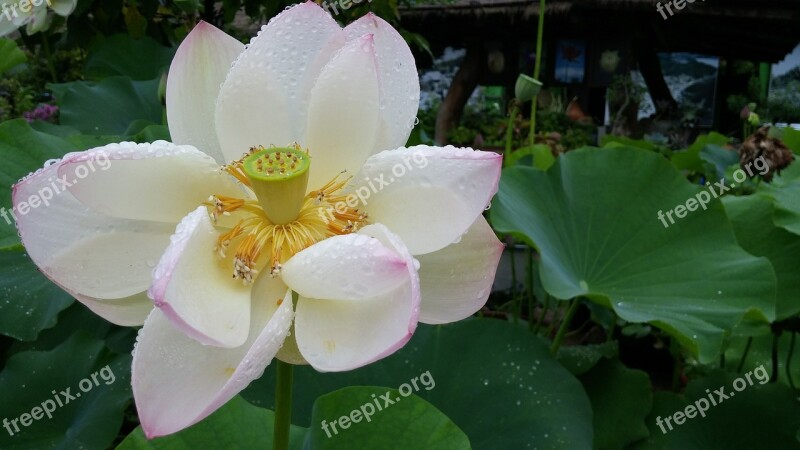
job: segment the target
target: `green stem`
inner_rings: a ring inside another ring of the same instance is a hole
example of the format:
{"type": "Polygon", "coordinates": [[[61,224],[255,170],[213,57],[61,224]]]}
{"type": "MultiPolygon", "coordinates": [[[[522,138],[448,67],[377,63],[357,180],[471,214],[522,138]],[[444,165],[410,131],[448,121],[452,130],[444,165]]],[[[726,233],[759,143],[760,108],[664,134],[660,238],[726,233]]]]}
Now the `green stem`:
{"type": "MultiPolygon", "coordinates": [[[[546,0],[540,0],[539,9],[536,49],[533,79],[539,80],[541,68],[541,60],[543,44],[544,22],[545,18],[546,0]]],[[[538,100],[538,93],[532,100],[531,110],[530,133],[529,137],[530,141],[530,147],[533,147],[535,143],[536,125],[536,111],[538,100]]]]}
{"type": "Polygon", "coordinates": [[[679,389],[681,382],[682,367],[683,365],[681,358],[679,347],[674,339],[670,339],[670,350],[674,359],[674,364],[672,382],[672,391],[677,392],[679,389]]]}
{"type": "Polygon", "coordinates": [[[40,33],[42,40],[43,49],[46,58],[47,64],[51,77],[53,83],[58,83],[58,81],[54,65],[53,64],[53,58],[49,44],[48,37],[50,33],[40,33]]]}
{"type": "Polygon", "coordinates": [[[540,315],[535,326],[534,331],[535,334],[538,334],[541,328],[542,324],[549,309],[550,301],[550,297],[546,293],[542,309],[540,312],[540,315]]]}
{"type": "Polygon", "coordinates": [[[553,355],[555,355],[560,347],[562,343],[563,339],[575,313],[580,305],[580,299],[574,299],[572,303],[567,311],[563,320],[558,330],[555,338],[551,346],[550,350],[553,355]]]}
{"type": "Polygon", "coordinates": [[[545,331],[544,336],[548,338],[553,335],[553,333],[558,322],[557,318],[562,315],[562,309],[563,309],[565,312],[569,305],[564,308],[561,307],[561,304],[556,300],[555,310],[552,314],[551,321],[548,327],[545,331]]]}
{"type": "Polygon", "coordinates": [[[288,450],[290,433],[291,419],[293,372],[293,365],[276,360],[277,364],[275,401],[274,436],[273,450],[288,450]]]}
{"type": "Polygon", "coordinates": [[[748,354],[753,341],[753,337],[749,337],[747,341],[746,345],[741,357],[739,364],[737,368],[737,373],[741,373],[745,363],[746,358],[748,354]]]}
{"type": "Polygon", "coordinates": [[[512,105],[508,120],[506,133],[505,140],[505,152],[506,158],[504,158],[504,161],[508,161],[508,157],[511,153],[513,149],[512,146],[514,125],[519,111],[516,100],[512,100],[512,105]]]}
{"type": "MultiPolygon", "coordinates": [[[[535,302],[534,289],[534,279],[533,274],[534,268],[533,251],[531,247],[526,248],[527,262],[526,280],[527,288],[527,299],[529,306],[535,302]]],[[[529,316],[528,320],[531,321],[533,317],[529,316]]]]}
{"type": "Polygon", "coordinates": [[[792,389],[796,389],[793,379],[791,371],[791,363],[793,354],[795,347],[796,333],[792,331],[790,343],[789,352],[787,357],[786,368],[786,375],[789,383],[792,389]]]}
{"type": "Polygon", "coordinates": [[[516,271],[515,245],[512,237],[510,241],[508,248],[511,250],[507,253],[510,255],[511,279],[510,296],[512,299],[516,297],[516,286],[517,282],[516,271]]]}
{"type": "Polygon", "coordinates": [[[612,312],[612,319],[611,324],[608,329],[606,339],[607,341],[611,341],[613,338],[616,327],[617,318],[616,314],[612,312]]]}
{"type": "Polygon", "coordinates": [[[772,359],[772,377],[770,381],[774,383],[778,381],[779,375],[778,359],[779,347],[778,343],[779,341],[779,332],[774,332],[773,334],[772,349],[771,353],[772,359]]]}

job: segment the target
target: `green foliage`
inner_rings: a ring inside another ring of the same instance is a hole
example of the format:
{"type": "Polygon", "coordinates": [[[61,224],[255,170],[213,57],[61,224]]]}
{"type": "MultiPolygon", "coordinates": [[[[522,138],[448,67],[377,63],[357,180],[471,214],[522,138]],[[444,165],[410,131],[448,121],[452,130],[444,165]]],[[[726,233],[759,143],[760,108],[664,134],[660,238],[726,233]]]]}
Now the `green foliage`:
{"type": "Polygon", "coordinates": [[[800,313],[800,298],[796,297],[800,289],[800,277],[797,277],[797,269],[800,265],[800,236],[777,226],[773,222],[774,206],[768,197],[754,195],[743,197],[724,197],[723,202],[726,212],[732,223],[739,243],[751,255],[767,257],[771,262],[777,278],[776,320],[787,319],[800,313]]]}
{"type": "MultiPolygon", "coordinates": [[[[24,341],[34,341],[42,330],[55,325],[58,314],[73,302],[71,296],[53,284],[42,275],[26,255],[22,246],[0,248],[0,334],[24,341]]],[[[3,220],[0,226],[5,227],[10,226],[3,220]]]]}
{"type": "Polygon", "coordinates": [[[133,81],[128,77],[110,77],[96,83],[82,81],[50,86],[60,100],[59,105],[61,109],[60,119],[62,124],[76,129],[85,134],[94,135],[125,135],[134,122],[144,120],[154,124],[161,124],[164,116],[163,109],[158,97],[158,89],[160,78],[149,81],[133,81]]]}
{"type": "Polygon", "coordinates": [[[708,376],[690,383],[684,395],[669,393],[656,393],[653,411],[646,421],[650,427],[650,438],[633,448],[640,450],[675,449],[696,450],[721,449],[743,450],[757,448],[784,449],[800,449],[796,434],[800,424],[800,403],[796,398],[796,393],[784,386],[776,384],[763,385],[751,375],[754,384],[737,393],[732,387],[737,375],[716,370],[708,376]],[[709,393],[724,387],[726,393],[735,395],[710,408],[704,418],[698,414],[677,426],[672,421],[673,431],[664,424],[665,434],[656,424],[657,417],[665,418],[710,395],[716,400],[719,396],[709,393]]]}
{"type": "Polygon", "coordinates": [[[438,450],[470,450],[470,443],[466,435],[449,419],[429,403],[413,394],[404,397],[398,390],[375,387],[348,387],[319,397],[314,404],[308,441],[310,448],[329,450],[359,448],[406,448],[438,450]],[[338,422],[344,416],[356,419],[352,423],[338,422]],[[385,398],[387,394],[391,403],[387,407],[385,398]],[[327,424],[327,432],[323,427],[323,423],[327,424]],[[341,427],[340,423],[344,423],[346,428],[341,427]]]}
{"type": "Polygon", "coordinates": [[[27,57],[25,54],[17,45],[13,40],[5,38],[0,38],[0,75],[1,75],[10,69],[15,67],[27,61],[27,57]]]}
{"type": "MultiPolygon", "coordinates": [[[[259,408],[248,403],[240,397],[236,397],[205,420],[179,433],[164,437],[148,440],[139,426],[115,449],[120,450],[187,450],[201,448],[219,448],[242,449],[272,448],[274,412],[259,408]]],[[[301,450],[308,430],[293,426],[291,430],[290,449],[301,450]]]]}
{"type": "MultiPolygon", "coordinates": [[[[473,448],[480,450],[535,447],[567,449],[592,447],[592,414],[587,396],[577,379],[551,356],[546,345],[534,337],[524,328],[498,320],[474,319],[443,326],[420,325],[409,344],[392,356],[360,369],[345,373],[318,373],[306,366],[295,368],[295,385],[304,387],[295,391],[293,423],[304,426],[319,427],[319,422],[308,422],[312,415],[312,403],[320,396],[348,386],[379,385],[395,389],[428,371],[436,385],[428,391],[418,381],[419,390],[413,393],[436,407],[467,435],[473,448]]],[[[274,371],[268,369],[264,377],[250,386],[242,395],[255,404],[270,408],[274,399],[274,371]]]]}
{"type": "Polygon", "coordinates": [[[114,76],[127,76],[134,80],[145,81],[160,77],[172,60],[176,49],[162,46],[152,38],[146,37],[136,39],[124,34],[119,34],[106,39],[93,48],[86,61],[85,72],[86,77],[97,80],[114,76]]]}
{"type": "Polygon", "coordinates": [[[25,427],[23,422],[19,422],[19,432],[11,435],[4,430],[0,435],[0,446],[5,449],[54,448],[106,448],[115,440],[122,424],[125,410],[131,398],[130,371],[131,356],[127,354],[120,355],[110,351],[102,341],[79,331],[53,350],[41,352],[22,352],[10,357],[0,376],[0,387],[4,392],[4,400],[0,406],[0,416],[11,420],[39,408],[39,418],[25,427]],[[41,410],[46,407],[51,410],[51,417],[45,416],[41,410]],[[59,393],[69,388],[73,399],[59,393]],[[63,406],[58,406],[53,400],[56,396],[64,402],[63,406]],[[87,388],[87,378],[92,387],[87,388]],[[93,373],[97,382],[91,379],[93,373]],[[49,399],[52,403],[44,406],[49,399]]]}
{"type": "Polygon", "coordinates": [[[629,369],[617,360],[604,360],[580,377],[590,399],[594,411],[603,413],[594,415],[594,427],[595,433],[594,448],[606,449],[623,448],[649,435],[646,419],[652,407],[653,393],[648,374],[642,371],[629,369]]]}
{"type": "Polygon", "coordinates": [[[493,204],[492,223],[497,231],[515,234],[540,250],[542,261],[540,273],[544,287],[550,295],[562,299],[585,296],[602,305],[612,308],[618,316],[629,322],[651,324],[668,332],[703,363],[717,359],[725,334],[744,318],[762,323],[775,317],[775,274],[768,260],[752,257],[738,246],[719,200],[712,201],[706,210],[698,210],[666,229],[656,213],[670,210],[696,195],[699,189],[691,185],[662,157],[635,149],[586,149],[565,153],[547,173],[520,166],[505,169],[500,184],[500,191],[493,204]]]}

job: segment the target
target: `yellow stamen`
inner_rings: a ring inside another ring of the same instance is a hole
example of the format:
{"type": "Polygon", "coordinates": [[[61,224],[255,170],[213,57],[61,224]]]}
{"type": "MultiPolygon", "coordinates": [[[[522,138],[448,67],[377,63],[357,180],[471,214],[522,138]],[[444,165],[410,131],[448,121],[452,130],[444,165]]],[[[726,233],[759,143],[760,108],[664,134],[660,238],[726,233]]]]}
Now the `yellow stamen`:
{"type": "MultiPolygon", "coordinates": [[[[219,257],[224,259],[229,248],[235,248],[233,263],[233,278],[249,285],[263,271],[274,277],[279,275],[283,264],[294,255],[316,243],[334,236],[352,233],[368,224],[367,215],[362,211],[346,206],[346,197],[341,193],[352,177],[344,177],[340,174],[321,188],[306,195],[296,219],[288,223],[276,224],[267,217],[260,203],[254,200],[239,199],[218,195],[211,198],[207,204],[213,217],[224,214],[238,220],[233,228],[220,235],[215,250],[219,257]]],[[[288,155],[282,155],[285,162],[288,155]]]]}

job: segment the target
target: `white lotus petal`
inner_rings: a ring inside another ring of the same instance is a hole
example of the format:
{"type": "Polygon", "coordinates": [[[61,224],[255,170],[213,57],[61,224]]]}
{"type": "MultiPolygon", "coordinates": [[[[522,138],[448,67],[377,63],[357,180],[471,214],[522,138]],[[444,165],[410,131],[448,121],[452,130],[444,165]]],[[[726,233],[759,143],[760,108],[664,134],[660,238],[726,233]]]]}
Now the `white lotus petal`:
{"type": "MultiPolygon", "coordinates": [[[[333,300],[328,297],[311,298],[301,295],[298,301],[295,325],[297,345],[303,357],[318,371],[342,371],[355,369],[388,356],[404,346],[410,339],[416,329],[419,312],[419,280],[413,259],[401,241],[380,225],[370,225],[359,232],[381,242],[386,248],[400,256],[404,262],[405,276],[400,284],[394,281],[393,269],[390,283],[379,283],[374,274],[384,272],[378,260],[372,270],[359,264],[352,264],[350,278],[360,277],[382,285],[394,285],[390,290],[381,289],[376,295],[346,300],[333,300]]],[[[332,249],[322,264],[330,263],[330,259],[361,251],[357,245],[342,255],[335,254],[332,249]]]]}
{"type": "Polygon", "coordinates": [[[167,115],[172,141],[176,144],[190,144],[213,157],[220,165],[229,162],[224,157],[216,134],[215,117],[216,103],[221,84],[224,82],[233,62],[245,48],[243,44],[212,25],[201,21],[183,41],[177,51],[170,67],[166,93],[167,115]]]}
{"type": "Polygon", "coordinates": [[[58,174],[65,161],[75,160],[92,152],[66,155],[62,162],[50,165],[23,180],[14,186],[12,197],[20,235],[30,257],[46,276],[81,300],[82,296],[97,300],[119,300],[140,294],[150,285],[152,269],[169,243],[169,237],[174,230],[174,224],[109,217],[85,206],[67,190],[58,187],[58,174]]]}
{"type": "Polygon", "coordinates": [[[203,344],[224,347],[237,347],[244,343],[250,330],[250,309],[251,287],[231,278],[229,271],[224,269],[215,251],[219,234],[214,227],[205,207],[199,207],[179,224],[170,244],[153,273],[153,284],[148,293],[157,307],[161,308],[173,325],[190,337],[203,344]]]}
{"type": "Polygon", "coordinates": [[[503,158],[497,153],[460,149],[450,146],[442,148],[423,146],[416,147],[385,151],[371,157],[353,181],[353,194],[364,201],[364,208],[369,215],[370,221],[383,224],[400,237],[414,255],[430,253],[443,248],[452,243],[467,231],[487,206],[497,190],[503,158]]]}
{"type": "Polygon", "coordinates": [[[306,2],[292,7],[271,20],[236,61],[221,89],[216,110],[217,131],[224,154],[230,160],[237,159],[252,146],[269,145],[283,146],[296,141],[301,143],[305,134],[311,89],[324,66],[345,41],[344,33],[331,17],[313,2],[306,2]]]}
{"type": "MultiPolygon", "coordinates": [[[[264,302],[252,302],[251,327],[247,342],[240,347],[229,349],[203,345],[188,337],[172,325],[160,309],[155,309],[148,318],[139,335],[134,354],[132,373],[133,391],[139,418],[146,436],[150,438],[172,434],[200,421],[212,413],[260,376],[278,351],[290,327],[293,317],[291,293],[285,290],[281,306],[272,314],[273,309],[264,302]]],[[[278,295],[276,289],[285,287],[276,280],[271,297],[278,295]]]]}
{"type": "Polygon", "coordinates": [[[369,34],[373,34],[377,63],[380,92],[382,138],[374,146],[376,151],[394,149],[405,145],[413,128],[420,102],[420,85],[415,60],[404,38],[386,21],[371,12],[344,28],[349,41],[369,34]]]}
{"type": "Polygon", "coordinates": [[[45,0],[50,8],[54,11],[59,15],[66,17],[73,13],[77,5],[78,0],[45,0]]]}
{"type": "Polygon", "coordinates": [[[354,174],[374,151],[378,132],[380,112],[376,59],[373,39],[370,34],[362,38],[348,42],[324,69],[312,91],[308,120],[309,124],[306,142],[309,149],[312,162],[309,178],[309,186],[313,189],[319,188],[346,169],[354,174]]]}
{"type": "Polygon", "coordinates": [[[498,239],[485,219],[481,215],[458,243],[452,244],[438,251],[418,257],[420,264],[419,270],[422,298],[420,322],[434,324],[450,323],[467,318],[481,309],[489,297],[497,268],[504,246],[498,239]]]}
{"type": "Polygon", "coordinates": [[[361,234],[350,234],[330,238],[320,242],[296,254],[284,264],[281,273],[282,279],[292,290],[305,297],[355,301],[374,297],[393,290],[408,280],[407,260],[383,244],[377,239],[361,234]]]}
{"type": "Polygon", "coordinates": [[[65,157],[59,168],[59,178],[70,184],[69,191],[85,205],[106,215],[123,218],[167,222],[175,224],[214,194],[243,197],[243,191],[231,176],[221,171],[214,159],[191,146],[177,146],[164,141],[157,141],[151,144],[138,144],[127,142],[113,144],[65,157]]]}

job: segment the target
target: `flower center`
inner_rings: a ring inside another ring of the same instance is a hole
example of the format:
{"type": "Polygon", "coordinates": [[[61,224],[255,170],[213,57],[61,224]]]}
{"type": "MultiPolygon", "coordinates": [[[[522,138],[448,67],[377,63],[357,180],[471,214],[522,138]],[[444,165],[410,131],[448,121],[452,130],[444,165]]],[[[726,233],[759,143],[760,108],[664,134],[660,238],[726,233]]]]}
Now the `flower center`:
{"type": "Polygon", "coordinates": [[[236,198],[218,195],[212,196],[206,204],[210,209],[211,216],[218,225],[228,230],[219,237],[215,250],[220,258],[226,259],[230,248],[236,248],[233,258],[233,278],[251,284],[259,272],[266,267],[272,277],[278,276],[283,263],[297,253],[314,244],[330,237],[352,233],[367,224],[367,215],[354,207],[348,205],[348,197],[341,192],[351,178],[340,174],[319,189],[306,193],[310,161],[308,154],[296,144],[290,148],[274,148],[254,147],[240,159],[222,168],[254,192],[257,200],[236,198]]]}

